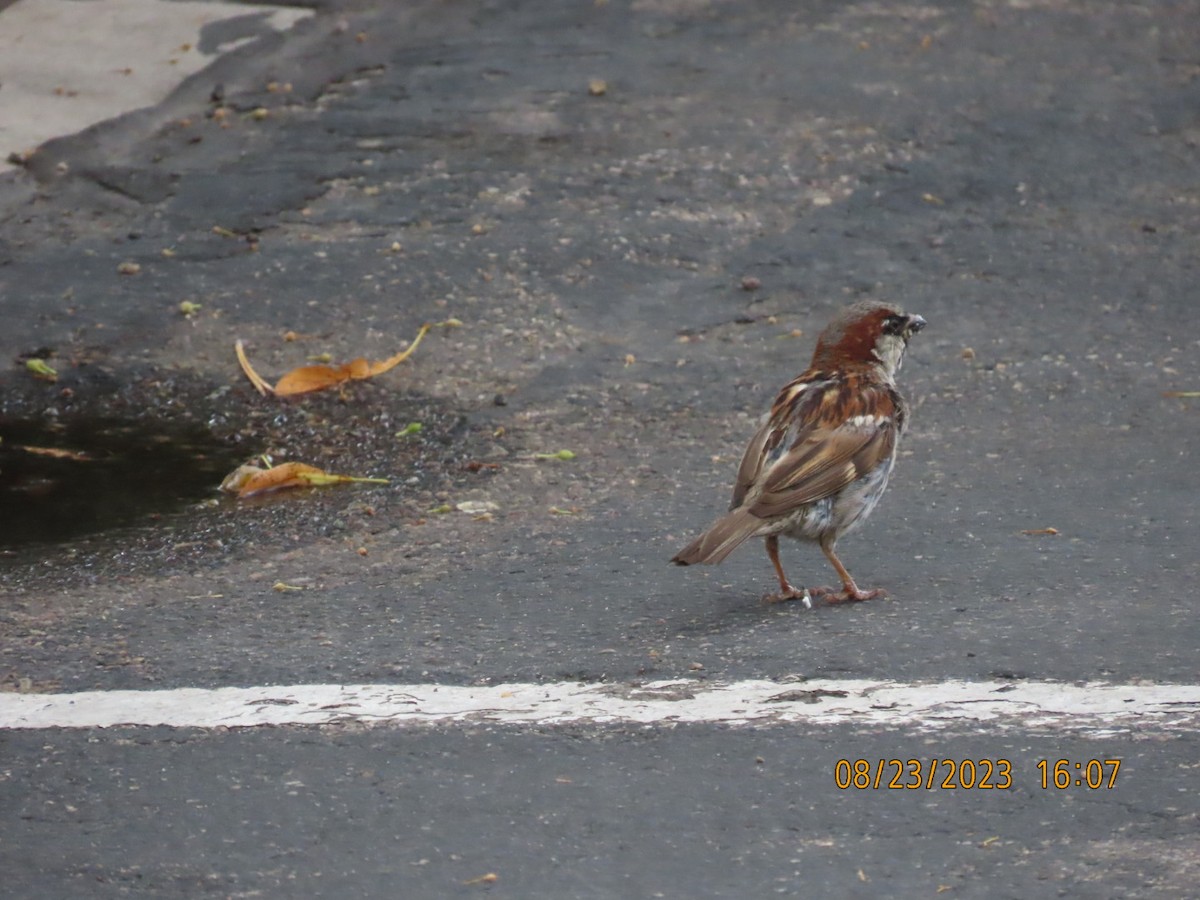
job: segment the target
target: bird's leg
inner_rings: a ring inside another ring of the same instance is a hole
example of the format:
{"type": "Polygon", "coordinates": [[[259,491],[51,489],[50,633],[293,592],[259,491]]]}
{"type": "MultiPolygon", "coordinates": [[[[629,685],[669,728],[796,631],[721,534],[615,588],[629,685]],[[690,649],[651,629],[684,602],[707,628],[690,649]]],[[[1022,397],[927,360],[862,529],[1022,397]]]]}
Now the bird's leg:
{"type": "Polygon", "coordinates": [[[784,572],[779,556],[779,543],[777,535],[768,535],[765,540],[767,553],[773,565],[780,584],[780,592],[776,594],[769,594],[764,597],[765,602],[772,603],[781,602],[794,599],[800,599],[807,608],[811,608],[811,600],[808,590],[803,588],[798,589],[791,585],[784,572]]]}
{"type": "Polygon", "coordinates": [[[828,603],[839,603],[849,600],[862,601],[885,596],[886,592],[881,589],[863,591],[858,588],[853,578],[837,556],[834,550],[834,540],[821,540],[820,544],[823,552],[834,567],[843,583],[843,589],[840,593],[830,588],[814,588],[813,593],[817,594],[828,603]]]}

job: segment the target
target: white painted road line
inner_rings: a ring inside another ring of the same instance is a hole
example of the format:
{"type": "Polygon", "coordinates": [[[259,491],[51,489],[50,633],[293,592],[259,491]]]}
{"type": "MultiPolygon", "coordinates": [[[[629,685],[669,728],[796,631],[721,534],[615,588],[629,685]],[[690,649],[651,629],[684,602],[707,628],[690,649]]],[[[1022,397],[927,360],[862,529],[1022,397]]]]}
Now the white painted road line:
{"type": "Polygon", "coordinates": [[[97,728],[120,726],[164,726],[182,728],[246,727],[354,723],[396,726],[453,724],[546,725],[587,722],[601,724],[853,725],[934,730],[950,727],[1049,729],[1094,733],[1175,731],[1200,727],[1200,685],[1134,685],[950,681],[924,684],[861,680],[812,680],[792,683],[749,681],[725,684],[689,681],[659,682],[640,685],[557,683],[472,687],[437,685],[302,685],[267,687],[29,694],[0,693],[0,729],[97,728]]]}

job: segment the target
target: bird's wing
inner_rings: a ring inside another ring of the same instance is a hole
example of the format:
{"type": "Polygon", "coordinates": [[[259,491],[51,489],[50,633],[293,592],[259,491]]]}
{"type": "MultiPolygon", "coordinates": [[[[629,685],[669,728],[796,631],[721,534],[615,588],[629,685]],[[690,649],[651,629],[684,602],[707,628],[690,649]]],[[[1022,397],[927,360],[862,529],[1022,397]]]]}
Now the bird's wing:
{"type": "Polygon", "coordinates": [[[766,443],[773,438],[777,441],[783,437],[769,418],[753,436],[740,463],[730,505],[731,511],[741,506],[749,489],[759,477],[769,453],[766,443]]]}
{"type": "MultiPolygon", "coordinates": [[[[813,392],[814,398],[800,398],[805,405],[816,401],[816,407],[810,410],[801,407],[791,418],[792,427],[782,434],[778,426],[775,431],[779,438],[769,434],[761,441],[760,466],[753,483],[761,485],[761,490],[750,503],[749,511],[760,519],[782,515],[836,493],[873,470],[894,453],[897,436],[895,409],[890,392],[873,395],[867,407],[874,412],[869,415],[832,415],[826,389],[813,392]],[[772,440],[778,446],[771,452],[772,440]]],[[[757,434],[750,449],[759,441],[757,434]]]]}
{"type": "Polygon", "coordinates": [[[730,506],[731,510],[741,506],[751,491],[791,447],[822,424],[822,418],[828,411],[829,392],[837,392],[839,397],[846,390],[843,381],[835,376],[810,369],[781,389],[762,425],[752,438],[741,460],[730,506]]]}
{"type": "Polygon", "coordinates": [[[798,433],[811,428],[818,420],[823,392],[835,383],[828,378],[812,377],[811,373],[805,373],[786,386],[780,391],[762,425],[751,439],[740,463],[730,505],[731,510],[741,506],[749,491],[795,439],[798,433]]]}
{"type": "Polygon", "coordinates": [[[896,431],[888,419],[882,425],[860,426],[844,425],[828,431],[817,431],[787,452],[771,469],[767,475],[762,492],[751,505],[750,512],[759,518],[768,518],[786,514],[804,505],[829,497],[872,471],[883,461],[891,456],[895,443],[896,431]]]}

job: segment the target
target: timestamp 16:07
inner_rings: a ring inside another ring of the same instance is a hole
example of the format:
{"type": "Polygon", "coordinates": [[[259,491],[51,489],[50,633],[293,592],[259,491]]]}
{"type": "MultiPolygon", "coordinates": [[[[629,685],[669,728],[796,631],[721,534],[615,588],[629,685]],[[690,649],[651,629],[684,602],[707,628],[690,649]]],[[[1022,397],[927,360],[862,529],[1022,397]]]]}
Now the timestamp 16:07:
{"type": "MultiPolygon", "coordinates": [[[[835,785],[840,789],[906,789],[910,790],[953,789],[1008,789],[1014,786],[1012,762],[1006,759],[953,759],[874,759],[839,759],[835,765],[834,775],[835,785]]],[[[1040,776],[1040,787],[1044,790],[1064,790],[1071,787],[1091,789],[1111,789],[1115,787],[1121,763],[1119,759],[1075,761],[1067,759],[1042,759],[1035,764],[1040,776]]]]}
{"type": "Polygon", "coordinates": [[[1111,789],[1115,787],[1121,763],[1119,759],[1075,761],[1064,759],[1054,761],[1040,760],[1037,764],[1042,789],[1054,788],[1061,790],[1071,787],[1084,787],[1095,790],[1102,788],[1111,789]]]}

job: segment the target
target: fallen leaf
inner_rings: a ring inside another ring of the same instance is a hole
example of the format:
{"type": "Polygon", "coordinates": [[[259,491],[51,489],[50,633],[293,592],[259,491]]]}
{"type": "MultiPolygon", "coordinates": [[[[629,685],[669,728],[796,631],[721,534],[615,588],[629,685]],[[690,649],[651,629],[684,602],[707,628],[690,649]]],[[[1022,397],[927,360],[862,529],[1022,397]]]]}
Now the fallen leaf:
{"type": "Polygon", "coordinates": [[[274,391],[277,396],[289,396],[317,391],[338,385],[350,380],[370,378],[370,364],[362,357],[340,366],[317,364],[296,368],[284,375],[275,385],[274,391]]]}
{"type": "Polygon", "coordinates": [[[242,498],[265,492],[288,488],[322,486],[347,483],[363,483],[388,484],[388,479],[348,476],[331,474],[311,465],[294,462],[280,464],[267,469],[251,464],[242,465],[224,479],[220,489],[242,498]]]}
{"type": "Polygon", "coordinates": [[[569,461],[576,458],[576,454],[568,449],[564,449],[559,451],[551,453],[537,453],[532,456],[533,459],[546,460],[556,459],[558,460],[569,461]]]}
{"type": "Polygon", "coordinates": [[[58,448],[42,447],[26,445],[15,445],[17,449],[31,454],[53,458],[75,461],[90,461],[92,458],[85,453],[58,448]]]}
{"type": "Polygon", "coordinates": [[[1047,528],[1033,529],[1027,529],[1020,532],[1023,535],[1057,535],[1060,533],[1055,527],[1045,527],[1047,528]]]}
{"type": "Polygon", "coordinates": [[[272,587],[273,590],[280,593],[287,592],[297,592],[305,590],[301,587],[287,584],[281,581],[277,581],[272,587]]]}
{"type": "Polygon", "coordinates": [[[242,369],[254,386],[261,394],[266,395],[274,392],[273,388],[259,376],[255,370],[251,367],[245,355],[243,342],[239,339],[235,343],[235,352],[242,369]]]}
{"type": "Polygon", "coordinates": [[[202,309],[202,305],[187,300],[181,301],[178,307],[180,313],[186,317],[190,317],[194,315],[202,309]]]}
{"type": "Polygon", "coordinates": [[[1167,398],[1200,398],[1200,391],[1163,391],[1163,396],[1167,398]]]}
{"type": "Polygon", "coordinates": [[[483,514],[498,510],[499,506],[495,503],[490,501],[464,501],[457,504],[457,509],[462,512],[474,515],[483,514]]]}
{"type": "Polygon", "coordinates": [[[36,377],[49,381],[57,381],[57,372],[43,360],[39,358],[26,359],[26,368],[36,377]]]}
{"type": "Polygon", "coordinates": [[[423,429],[422,423],[416,422],[411,422],[403,429],[395,433],[395,437],[400,438],[410,437],[420,433],[423,429]]]}
{"type": "Polygon", "coordinates": [[[484,470],[498,470],[503,466],[499,463],[474,460],[465,464],[464,467],[468,472],[478,472],[484,470]]]}
{"type": "Polygon", "coordinates": [[[303,366],[286,373],[273,387],[252,368],[245,354],[243,342],[239,339],[235,344],[235,351],[240,365],[252,384],[264,395],[291,396],[322,390],[353,380],[363,380],[383,374],[408,358],[416,349],[427,332],[434,327],[457,327],[463,323],[453,318],[443,322],[423,324],[416,337],[406,349],[385,360],[372,363],[363,358],[358,358],[340,366],[320,365],[303,366]]]}
{"type": "Polygon", "coordinates": [[[498,881],[498,875],[494,873],[488,873],[484,875],[464,882],[465,885],[482,884],[490,884],[498,881]]]}

